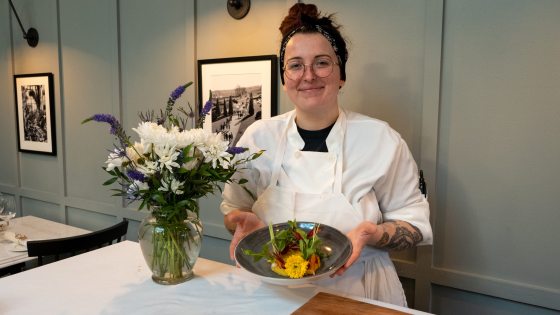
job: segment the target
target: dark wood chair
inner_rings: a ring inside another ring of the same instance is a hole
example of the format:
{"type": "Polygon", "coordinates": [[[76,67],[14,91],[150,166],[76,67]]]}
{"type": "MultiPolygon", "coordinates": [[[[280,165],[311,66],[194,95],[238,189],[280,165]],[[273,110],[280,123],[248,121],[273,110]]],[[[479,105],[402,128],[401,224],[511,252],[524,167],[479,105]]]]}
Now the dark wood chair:
{"type": "Polygon", "coordinates": [[[423,195],[427,198],[427,193],[428,195],[426,183],[423,174],[423,170],[419,170],[419,189],[423,195]]]}
{"type": "Polygon", "coordinates": [[[104,229],[77,236],[54,239],[31,241],[27,241],[28,257],[38,257],[38,265],[40,266],[45,263],[59,260],[106,246],[114,243],[112,241],[119,242],[125,238],[128,228],[128,220],[124,219],[119,223],[104,229]]]}
{"type": "Polygon", "coordinates": [[[24,268],[25,267],[25,263],[18,263],[18,264],[2,268],[0,268],[0,277],[4,277],[5,276],[10,275],[21,272],[24,268]]]}

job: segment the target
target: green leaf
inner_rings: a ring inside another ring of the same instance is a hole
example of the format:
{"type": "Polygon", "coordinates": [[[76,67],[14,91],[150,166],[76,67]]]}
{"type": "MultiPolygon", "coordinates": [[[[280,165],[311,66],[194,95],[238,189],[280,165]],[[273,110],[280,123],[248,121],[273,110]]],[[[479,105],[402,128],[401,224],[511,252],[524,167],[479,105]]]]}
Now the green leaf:
{"type": "Polygon", "coordinates": [[[112,184],[117,181],[118,178],[116,177],[114,177],[108,180],[103,183],[103,186],[107,186],[112,184]]]}
{"type": "Polygon", "coordinates": [[[161,205],[164,205],[168,203],[166,202],[164,197],[160,194],[158,193],[154,195],[153,195],[152,199],[157,203],[161,205]]]}

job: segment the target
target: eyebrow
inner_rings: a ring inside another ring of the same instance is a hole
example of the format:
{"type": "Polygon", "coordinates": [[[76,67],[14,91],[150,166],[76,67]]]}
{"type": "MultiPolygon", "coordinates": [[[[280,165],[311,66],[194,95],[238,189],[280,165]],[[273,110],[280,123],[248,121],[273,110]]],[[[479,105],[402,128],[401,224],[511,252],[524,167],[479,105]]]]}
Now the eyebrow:
{"type": "MultiPolygon", "coordinates": [[[[333,59],[333,57],[328,54],[320,54],[322,55],[317,55],[314,57],[313,58],[314,60],[319,58],[328,57],[329,59],[333,59]]],[[[289,62],[295,60],[303,60],[303,58],[301,57],[294,57],[286,60],[286,62],[289,62]]]]}

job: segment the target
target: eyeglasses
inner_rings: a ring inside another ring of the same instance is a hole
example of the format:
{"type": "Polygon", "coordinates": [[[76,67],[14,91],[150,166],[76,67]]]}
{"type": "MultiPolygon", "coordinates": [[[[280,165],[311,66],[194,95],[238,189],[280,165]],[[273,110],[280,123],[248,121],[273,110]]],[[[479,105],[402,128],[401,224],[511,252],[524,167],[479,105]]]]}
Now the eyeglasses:
{"type": "Polygon", "coordinates": [[[317,77],[324,78],[329,76],[333,71],[334,66],[339,64],[334,62],[329,58],[316,58],[312,64],[305,64],[298,60],[293,60],[288,62],[284,67],[284,72],[289,79],[294,80],[298,80],[302,77],[305,72],[305,67],[311,66],[312,71],[317,77]]]}

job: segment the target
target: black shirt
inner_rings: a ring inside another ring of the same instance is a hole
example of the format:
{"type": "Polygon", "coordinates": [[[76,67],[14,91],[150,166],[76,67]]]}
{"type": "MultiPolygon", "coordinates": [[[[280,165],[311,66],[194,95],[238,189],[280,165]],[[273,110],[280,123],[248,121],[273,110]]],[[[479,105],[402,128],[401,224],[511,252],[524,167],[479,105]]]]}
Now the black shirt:
{"type": "Polygon", "coordinates": [[[326,139],[331,130],[335,123],[326,128],[319,130],[314,130],[312,131],[303,129],[298,126],[297,128],[298,132],[304,141],[305,145],[302,151],[329,152],[326,143],[326,139]]]}

